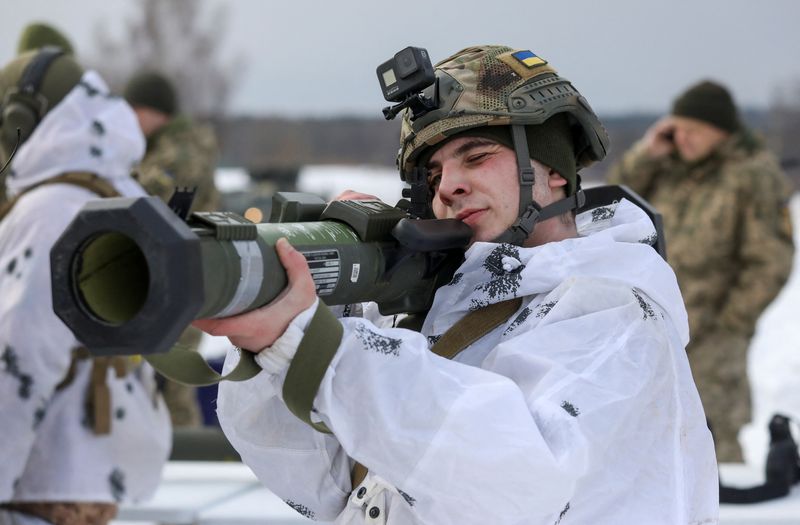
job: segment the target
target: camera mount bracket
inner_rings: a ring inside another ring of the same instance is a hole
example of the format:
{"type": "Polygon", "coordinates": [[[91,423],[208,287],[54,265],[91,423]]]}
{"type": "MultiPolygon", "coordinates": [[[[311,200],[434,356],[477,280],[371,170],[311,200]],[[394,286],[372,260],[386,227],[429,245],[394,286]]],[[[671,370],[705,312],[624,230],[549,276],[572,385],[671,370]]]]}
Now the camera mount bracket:
{"type": "Polygon", "coordinates": [[[439,78],[436,78],[434,85],[434,98],[426,97],[423,93],[415,93],[409,94],[407,98],[402,102],[393,106],[383,108],[382,112],[386,120],[392,120],[404,109],[408,108],[412,111],[411,119],[412,121],[439,107],[439,78]]]}

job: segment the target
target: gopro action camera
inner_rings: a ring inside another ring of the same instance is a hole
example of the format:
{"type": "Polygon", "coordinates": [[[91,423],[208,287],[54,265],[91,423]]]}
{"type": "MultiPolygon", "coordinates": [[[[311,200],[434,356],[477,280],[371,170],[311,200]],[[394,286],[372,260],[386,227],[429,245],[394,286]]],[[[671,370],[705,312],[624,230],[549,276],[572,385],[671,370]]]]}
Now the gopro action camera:
{"type": "Polygon", "coordinates": [[[378,66],[377,73],[385,100],[397,103],[402,102],[410,96],[415,95],[435,82],[434,70],[426,49],[409,46],[395,54],[393,58],[378,66]]]}

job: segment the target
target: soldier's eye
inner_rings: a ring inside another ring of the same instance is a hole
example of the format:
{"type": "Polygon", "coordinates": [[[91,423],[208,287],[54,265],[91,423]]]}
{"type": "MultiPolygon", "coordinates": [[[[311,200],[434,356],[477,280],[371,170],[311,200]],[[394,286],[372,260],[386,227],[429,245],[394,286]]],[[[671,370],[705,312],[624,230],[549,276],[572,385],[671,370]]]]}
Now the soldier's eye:
{"type": "Polygon", "coordinates": [[[430,177],[429,176],[428,183],[429,187],[434,194],[438,189],[441,179],[441,174],[437,174],[430,177]]]}
{"type": "Polygon", "coordinates": [[[467,162],[471,163],[475,162],[479,162],[485,159],[489,154],[488,152],[481,152],[471,155],[467,158],[467,162]]]}

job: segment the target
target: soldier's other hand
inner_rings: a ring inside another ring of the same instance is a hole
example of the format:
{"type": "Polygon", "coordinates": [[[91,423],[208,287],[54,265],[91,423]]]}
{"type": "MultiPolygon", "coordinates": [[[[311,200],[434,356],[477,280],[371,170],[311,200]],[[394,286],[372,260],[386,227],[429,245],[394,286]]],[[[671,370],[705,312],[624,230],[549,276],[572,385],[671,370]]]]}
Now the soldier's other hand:
{"type": "Polygon", "coordinates": [[[382,200],[377,197],[373,195],[358,192],[351,190],[346,190],[340,194],[333,199],[333,201],[350,200],[382,200]]]}
{"type": "Polygon", "coordinates": [[[227,318],[195,320],[192,325],[214,336],[227,336],[233,345],[255,352],[258,352],[274,343],[283,333],[294,318],[313,304],[316,297],[316,289],[305,257],[291,246],[285,238],[280,238],[275,245],[278,256],[287,273],[288,281],[287,287],[272,302],[255,310],[227,318]]]}
{"type": "Polygon", "coordinates": [[[671,117],[667,116],[659,120],[648,129],[643,138],[644,146],[647,153],[650,158],[661,158],[673,152],[675,148],[674,135],[675,125],[671,117]]]}

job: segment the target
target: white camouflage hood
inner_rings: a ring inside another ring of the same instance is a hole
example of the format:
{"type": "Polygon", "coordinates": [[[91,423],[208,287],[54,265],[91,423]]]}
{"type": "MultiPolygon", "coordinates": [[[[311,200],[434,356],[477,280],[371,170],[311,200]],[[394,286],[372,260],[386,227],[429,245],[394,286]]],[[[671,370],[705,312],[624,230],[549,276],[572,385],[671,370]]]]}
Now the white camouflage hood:
{"type": "Polygon", "coordinates": [[[674,272],[650,245],[656,234],[654,226],[643,210],[626,199],[611,205],[593,209],[578,215],[576,219],[579,237],[530,248],[523,248],[508,244],[474,243],[466,253],[466,260],[456,273],[451,282],[438,292],[423,329],[424,334],[442,334],[468,311],[512,298],[548,293],[567,280],[583,277],[596,277],[624,282],[641,291],[659,305],[672,319],[684,344],[688,341],[688,324],[686,312],[674,272]],[[609,244],[615,244],[613,251],[608,249],[609,244]],[[627,263],[620,267],[620,258],[627,263]]]}
{"type": "Polygon", "coordinates": [[[133,111],[124,100],[111,94],[103,79],[95,71],[87,71],[80,81],[64,99],[47,114],[26,142],[20,146],[12,161],[6,183],[9,196],[13,196],[29,186],[66,172],[82,171],[95,173],[112,183],[122,195],[131,196],[144,195],[143,189],[130,177],[131,170],[143,156],[145,149],[145,141],[133,111]]]}

